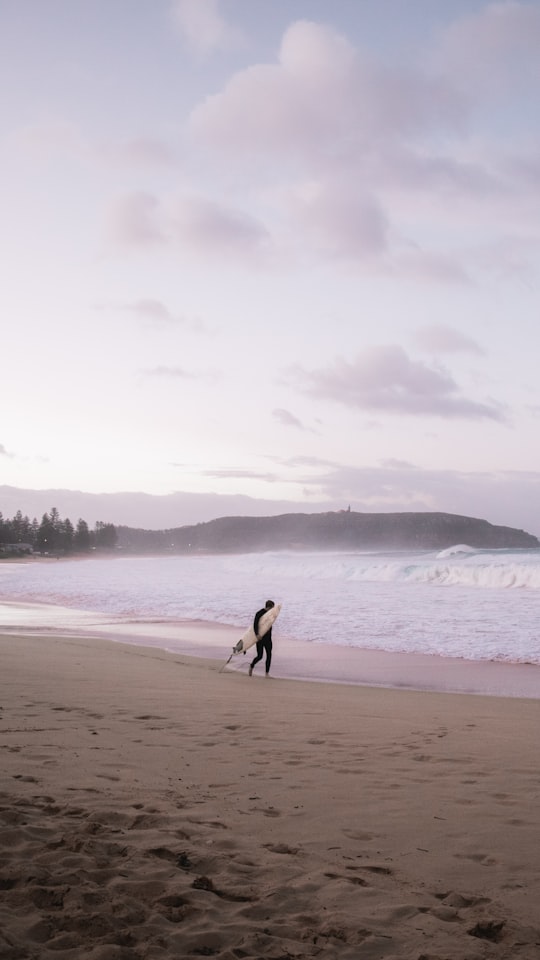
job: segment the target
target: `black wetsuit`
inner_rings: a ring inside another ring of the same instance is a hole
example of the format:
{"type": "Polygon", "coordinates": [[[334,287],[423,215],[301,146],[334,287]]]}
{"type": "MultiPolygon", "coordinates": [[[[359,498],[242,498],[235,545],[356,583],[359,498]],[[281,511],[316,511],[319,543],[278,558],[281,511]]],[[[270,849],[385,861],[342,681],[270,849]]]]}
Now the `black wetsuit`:
{"type": "MultiPolygon", "coordinates": [[[[272,628],[270,628],[266,634],[262,638],[257,641],[256,645],[257,655],[251,663],[250,669],[252,670],[257,663],[262,659],[266,652],[265,671],[267,675],[270,669],[272,654],[272,628]]],[[[268,612],[268,608],[264,607],[255,614],[253,625],[254,632],[257,636],[258,630],[258,625],[261,618],[264,614],[268,612]]]]}

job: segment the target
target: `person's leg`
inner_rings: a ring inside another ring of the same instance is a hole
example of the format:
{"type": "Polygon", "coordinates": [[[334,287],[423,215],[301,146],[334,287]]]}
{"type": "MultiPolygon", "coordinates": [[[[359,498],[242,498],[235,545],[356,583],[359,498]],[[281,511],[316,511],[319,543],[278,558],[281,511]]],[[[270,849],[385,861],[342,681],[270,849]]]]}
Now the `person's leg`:
{"type": "Polygon", "coordinates": [[[264,641],[264,646],[266,653],[266,657],[265,670],[267,676],[270,670],[272,655],[272,639],[264,641]]]}
{"type": "Polygon", "coordinates": [[[264,651],[264,645],[262,640],[258,640],[256,644],[257,655],[252,661],[249,668],[249,675],[251,677],[254,666],[262,659],[264,651]]]}

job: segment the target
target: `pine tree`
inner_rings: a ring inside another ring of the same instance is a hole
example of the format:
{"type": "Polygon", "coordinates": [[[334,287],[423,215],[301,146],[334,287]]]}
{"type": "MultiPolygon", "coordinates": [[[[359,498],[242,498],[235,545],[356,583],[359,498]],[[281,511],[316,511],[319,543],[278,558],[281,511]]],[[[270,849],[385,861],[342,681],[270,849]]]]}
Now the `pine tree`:
{"type": "Polygon", "coordinates": [[[56,532],[51,522],[50,517],[46,512],[42,518],[37,537],[37,547],[41,553],[53,553],[56,547],[56,532]]]}
{"type": "Polygon", "coordinates": [[[83,519],[79,519],[77,525],[74,537],[74,545],[76,550],[87,552],[90,548],[90,534],[87,522],[83,519]]]}

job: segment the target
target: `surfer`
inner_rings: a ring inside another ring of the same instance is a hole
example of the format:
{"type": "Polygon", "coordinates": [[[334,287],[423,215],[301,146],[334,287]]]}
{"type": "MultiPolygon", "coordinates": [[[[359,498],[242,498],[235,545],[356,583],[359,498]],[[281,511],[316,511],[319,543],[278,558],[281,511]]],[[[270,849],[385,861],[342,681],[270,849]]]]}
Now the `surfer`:
{"type": "Polygon", "coordinates": [[[262,659],[264,654],[266,654],[265,671],[266,676],[269,676],[272,654],[272,627],[267,631],[262,638],[259,638],[258,631],[259,622],[263,615],[275,606],[274,601],[267,600],[264,608],[261,608],[255,615],[253,625],[253,629],[257,638],[256,646],[257,654],[251,663],[249,669],[249,676],[251,677],[255,665],[262,659]]]}

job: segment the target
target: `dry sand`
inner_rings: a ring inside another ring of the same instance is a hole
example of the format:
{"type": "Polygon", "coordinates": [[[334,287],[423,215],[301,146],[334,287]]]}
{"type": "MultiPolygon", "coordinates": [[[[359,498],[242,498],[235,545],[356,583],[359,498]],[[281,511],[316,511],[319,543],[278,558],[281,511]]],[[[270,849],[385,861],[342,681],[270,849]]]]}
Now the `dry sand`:
{"type": "Polygon", "coordinates": [[[337,958],[341,960],[472,960],[478,958],[537,960],[540,955],[540,772],[537,765],[540,700],[447,694],[291,681],[220,670],[221,663],[96,638],[0,636],[2,683],[0,719],[0,960],[147,960],[175,958],[337,958]]]}

